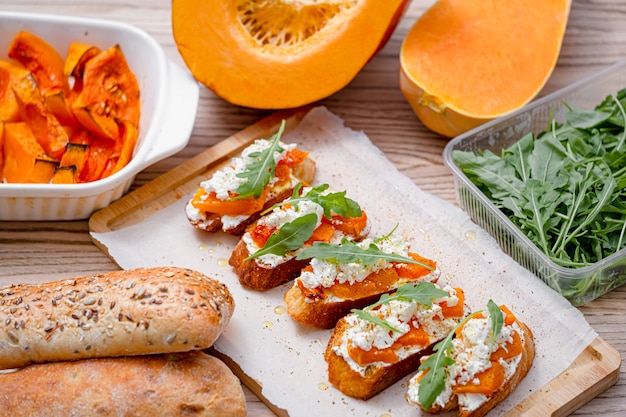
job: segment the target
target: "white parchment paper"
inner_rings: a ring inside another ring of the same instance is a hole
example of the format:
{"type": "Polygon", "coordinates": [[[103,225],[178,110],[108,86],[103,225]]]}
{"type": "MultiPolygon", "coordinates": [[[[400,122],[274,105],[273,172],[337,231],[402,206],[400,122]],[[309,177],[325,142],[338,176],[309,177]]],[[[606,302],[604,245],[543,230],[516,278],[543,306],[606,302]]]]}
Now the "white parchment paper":
{"type": "MultiPolygon", "coordinates": [[[[388,233],[396,224],[412,241],[412,250],[437,261],[442,273],[442,280],[464,288],[468,303],[473,310],[484,309],[489,298],[508,307],[533,330],[536,341],[536,357],[531,371],[512,396],[491,414],[500,415],[561,373],[597,336],[578,310],[502,252],[490,236],[472,222],[462,210],[423,191],[393,166],[363,132],[357,132],[345,127],[342,121],[322,106],[312,110],[297,128],[282,139],[285,143],[297,142],[317,163],[316,184],[328,183],[336,190],[344,190],[365,209],[373,225],[372,235],[388,233]]],[[[421,412],[404,401],[407,377],[368,401],[355,400],[343,395],[327,382],[323,352],[331,331],[312,329],[295,323],[285,312],[283,296],[291,283],[264,293],[241,288],[227,261],[237,239],[221,233],[213,234],[198,231],[187,222],[184,207],[189,195],[138,224],[108,233],[92,233],[93,237],[108,248],[110,254],[122,268],[170,265],[196,269],[225,282],[236,299],[235,313],[227,329],[214,346],[238,363],[243,371],[263,387],[263,396],[276,406],[287,411],[291,417],[308,417],[312,415],[360,416],[418,416],[421,412]]]]}

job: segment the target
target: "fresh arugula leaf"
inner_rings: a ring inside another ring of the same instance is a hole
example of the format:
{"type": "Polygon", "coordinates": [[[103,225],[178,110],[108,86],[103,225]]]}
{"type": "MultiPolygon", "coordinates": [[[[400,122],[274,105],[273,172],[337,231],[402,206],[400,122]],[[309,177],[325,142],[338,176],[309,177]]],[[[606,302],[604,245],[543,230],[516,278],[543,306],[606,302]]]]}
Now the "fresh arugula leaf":
{"type": "Polygon", "coordinates": [[[495,339],[499,334],[504,324],[504,317],[503,313],[499,307],[494,301],[490,299],[487,304],[490,317],[491,318],[493,339],[495,339]]]}
{"type": "Polygon", "coordinates": [[[296,206],[302,201],[311,201],[321,206],[324,212],[324,216],[328,219],[332,219],[333,213],[345,218],[354,218],[362,216],[362,210],[357,202],[349,198],[345,197],[346,191],[324,194],[324,192],[329,188],[329,184],[323,184],[312,188],[305,194],[301,196],[300,192],[302,185],[300,182],[294,189],[292,197],[274,205],[274,206],[263,212],[265,213],[270,211],[277,207],[283,206],[289,204],[296,206]]]}
{"type": "MultiPolygon", "coordinates": [[[[433,354],[428,357],[418,368],[419,371],[428,371],[420,381],[418,392],[418,400],[425,410],[430,408],[444,388],[447,375],[446,368],[456,362],[447,355],[453,346],[452,341],[455,336],[457,330],[463,326],[468,321],[477,315],[484,312],[481,310],[472,313],[459,322],[442,341],[435,345],[433,349],[433,354]]],[[[491,327],[492,333],[494,340],[500,332],[504,324],[503,313],[495,302],[490,299],[487,304],[489,314],[491,318],[491,327]]]]}
{"type": "Polygon", "coordinates": [[[264,246],[244,260],[254,259],[267,254],[272,254],[280,256],[284,256],[287,251],[300,248],[312,235],[317,225],[318,216],[314,213],[310,213],[297,218],[290,222],[285,224],[279,229],[277,233],[271,234],[264,246]]]}
{"type": "Polygon", "coordinates": [[[370,311],[383,304],[387,304],[391,301],[396,300],[411,301],[431,307],[433,300],[449,295],[446,291],[440,289],[430,282],[420,282],[418,283],[406,283],[397,288],[394,294],[383,294],[377,302],[368,306],[362,310],[353,309],[352,312],[362,319],[373,323],[394,332],[400,333],[401,331],[393,327],[386,321],[381,319],[377,316],[371,314],[370,311]]]}
{"type": "Polygon", "coordinates": [[[368,311],[364,310],[352,309],[351,312],[361,319],[372,323],[386,329],[396,333],[400,333],[402,331],[392,326],[386,321],[377,316],[373,315],[368,311]]]}
{"type": "Polygon", "coordinates": [[[238,173],[237,177],[247,179],[234,191],[237,195],[234,199],[241,199],[250,197],[259,198],[273,177],[276,165],[275,154],[285,151],[280,145],[280,140],[285,128],[285,121],[283,120],[277,132],[269,140],[270,146],[263,151],[250,153],[249,157],[254,159],[253,163],[248,164],[243,172],[238,173]]]}
{"type": "Polygon", "coordinates": [[[407,283],[400,286],[397,289],[394,294],[383,294],[379,300],[379,301],[367,307],[368,311],[382,304],[386,304],[394,300],[411,301],[428,306],[428,307],[432,306],[433,300],[449,295],[449,293],[439,288],[434,284],[430,282],[420,282],[416,283],[407,283]]]}
{"type": "Polygon", "coordinates": [[[297,255],[297,259],[307,259],[316,258],[338,263],[353,263],[358,262],[364,265],[369,265],[381,261],[417,264],[432,271],[435,269],[431,266],[408,257],[382,251],[376,244],[372,243],[365,249],[343,237],[341,244],[332,244],[324,242],[314,242],[312,246],[305,249],[297,255]]]}
{"type": "Polygon", "coordinates": [[[445,386],[445,382],[447,374],[446,367],[454,364],[455,360],[448,356],[448,352],[453,348],[452,340],[455,336],[455,332],[469,320],[482,311],[477,311],[467,316],[454,327],[442,341],[436,344],[433,349],[433,353],[419,366],[418,371],[422,371],[427,372],[419,382],[418,399],[424,409],[430,409],[445,386]]]}

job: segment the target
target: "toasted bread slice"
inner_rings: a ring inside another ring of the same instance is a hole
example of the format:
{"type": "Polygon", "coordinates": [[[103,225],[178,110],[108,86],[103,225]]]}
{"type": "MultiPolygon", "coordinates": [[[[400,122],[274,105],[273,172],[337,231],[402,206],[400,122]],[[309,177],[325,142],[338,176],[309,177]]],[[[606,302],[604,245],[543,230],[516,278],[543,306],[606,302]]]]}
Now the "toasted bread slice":
{"type": "MultiPolygon", "coordinates": [[[[337,262],[333,259],[314,258],[309,266],[296,278],[293,286],[283,295],[289,315],[298,322],[318,328],[330,329],[335,326],[338,320],[354,309],[361,309],[378,300],[382,294],[394,292],[399,286],[408,282],[418,282],[423,281],[436,282],[441,274],[435,262],[408,251],[407,241],[391,238],[376,242],[368,238],[356,244],[363,248],[370,248],[374,245],[379,245],[397,253],[406,252],[409,257],[424,264],[409,267],[401,262],[378,262],[376,266],[359,264],[358,262],[337,262]]],[[[342,244],[337,246],[337,251],[341,251],[342,244]]]]}
{"type": "Polygon", "coordinates": [[[406,376],[416,371],[420,364],[421,357],[432,352],[433,345],[446,336],[456,325],[468,311],[463,302],[462,291],[446,288],[450,295],[442,297],[430,306],[408,301],[394,301],[372,310],[371,314],[395,327],[399,327],[400,332],[392,332],[376,323],[368,321],[352,313],[340,319],[332,333],[325,352],[324,357],[328,365],[328,377],[330,382],[343,393],[351,397],[363,400],[369,399],[406,376]],[[458,308],[441,308],[450,299],[458,308]]]}
{"type": "Polygon", "coordinates": [[[192,198],[186,203],[185,210],[189,222],[196,228],[210,232],[222,231],[235,235],[241,235],[249,225],[253,223],[260,217],[260,213],[292,195],[295,184],[302,183],[307,185],[313,182],[316,169],[314,161],[308,157],[308,154],[297,150],[294,145],[284,145],[283,158],[278,163],[277,167],[274,171],[274,176],[267,185],[263,193],[258,197],[249,197],[245,200],[237,200],[230,197],[232,195],[237,195],[236,190],[240,183],[232,180],[238,177],[254,160],[244,156],[264,148],[257,144],[264,141],[255,141],[255,143],[243,151],[241,157],[232,158],[232,164],[217,171],[210,178],[203,182],[192,198]],[[229,196],[216,197],[216,190],[220,190],[220,194],[229,196]],[[298,158],[289,157],[290,153],[298,153],[298,158]],[[211,204],[204,203],[208,201],[215,201],[211,204]],[[276,172],[281,172],[280,179],[276,172]],[[282,162],[282,168],[278,168],[282,162]]]}
{"type": "Polygon", "coordinates": [[[271,289],[276,287],[291,280],[301,272],[299,271],[308,264],[308,260],[298,260],[292,257],[274,266],[262,264],[253,259],[246,259],[250,255],[246,243],[241,239],[237,244],[229,260],[230,264],[239,278],[239,282],[245,287],[256,290],[262,291],[271,289]]]}
{"type": "MultiPolygon", "coordinates": [[[[489,329],[492,323],[491,319],[481,315],[471,318],[463,324],[463,328],[456,331],[448,355],[453,361],[445,370],[444,387],[427,411],[435,414],[457,408],[459,417],[483,417],[512,393],[531,369],[535,354],[534,336],[529,327],[524,323],[516,319],[504,305],[501,309],[505,314],[505,321],[501,331],[495,339],[489,329]],[[484,356],[485,351],[491,356],[484,356]],[[466,333],[465,328],[471,328],[466,333]]],[[[419,400],[420,381],[429,374],[430,369],[422,369],[409,380],[407,402],[426,408],[419,400]]]]}
{"type": "Polygon", "coordinates": [[[264,290],[274,288],[299,276],[302,269],[309,264],[309,259],[298,259],[298,254],[316,242],[339,241],[343,239],[354,240],[363,239],[369,232],[370,225],[365,212],[361,210],[357,203],[345,196],[345,192],[336,193],[330,192],[327,183],[316,187],[298,187],[291,198],[283,201],[246,230],[229,258],[229,263],[237,274],[242,285],[251,289],[264,290]],[[335,213],[339,211],[342,215],[335,213]]]}

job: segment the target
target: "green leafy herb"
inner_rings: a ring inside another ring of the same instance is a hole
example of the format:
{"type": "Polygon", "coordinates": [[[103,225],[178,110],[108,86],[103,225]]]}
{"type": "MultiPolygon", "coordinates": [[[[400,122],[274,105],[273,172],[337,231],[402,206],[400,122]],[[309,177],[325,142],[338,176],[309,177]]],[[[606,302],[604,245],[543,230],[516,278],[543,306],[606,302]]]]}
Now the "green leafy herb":
{"type": "Polygon", "coordinates": [[[393,327],[386,321],[370,313],[371,310],[383,304],[387,304],[391,301],[396,300],[411,301],[431,307],[433,300],[449,295],[446,291],[440,289],[431,282],[420,282],[418,283],[407,283],[400,286],[392,295],[388,294],[384,294],[380,297],[379,301],[369,306],[362,310],[353,309],[352,312],[362,319],[370,322],[397,333],[401,333],[401,331],[393,327]]]}
{"type": "Polygon", "coordinates": [[[256,198],[260,197],[274,175],[276,164],[274,154],[278,152],[283,152],[284,150],[280,145],[280,140],[285,128],[285,121],[283,120],[277,132],[269,140],[270,146],[263,151],[250,153],[249,157],[254,159],[253,163],[248,164],[243,172],[238,173],[237,177],[247,179],[234,192],[238,194],[234,199],[240,199],[252,196],[256,198]]]}
{"type": "MultiPolygon", "coordinates": [[[[562,124],[551,119],[545,131],[535,134],[529,133],[497,155],[489,150],[475,152],[455,150],[452,155],[455,162],[473,183],[542,251],[556,264],[568,268],[581,268],[595,263],[626,247],[626,88],[607,97],[591,111],[569,109],[562,124]]],[[[580,303],[626,282],[626,273],[601,274],[579,281],[567,287],[557,283],[564,296],[580,300],[580,303]]]]}
{"type": "MultiPolygon", "coordinates": [[[[462,327],[465,323],[477,315],[482,313],[482,310],[472,313],[459,322],[442,341],[436,344],[433,349],[433,354],[428,357],[418,368],[419,371],[428,371],[420,381],[418,392],[418,400],[424,409],[429,409],[443,390],[445,386],[445,382],[447,373],[445,368],[455,363],[454,359],[448,356],[453,346],[452,341],[458,329],[462,327]]],[[[490,299],[488,305],[489,313],[492,319],[492,334],[494,339],[499,334],[503,325],[502,313],[497,305],[490,299]]]]}
{"type": "Polygon", "coordinates": [[[488,300],[488,309],[491,320],[492,326],[492,332],[494,340],[500,332],[504,324],[504,320],[503,313],[498,306],[493,300],[488,300]]]}
{"type": "Polygon", "coordinates": [[[376,244],[372,243],[365,249],[343,237],[341,244],[332,244],[324,242],[314,242],[312,246],[305,249],[297,255],[297,259],[306,259],[315,258],[338,263],[353,263],[358,262],[364,265],[369,265],[377,262],[381,260],[392,262],[416,264],[432,271],[433,267],[424,263],[405,256],[384,252],[376,244]]]}
{"type": "Polygon", "coordinates": [[[314,212],[297,218],[292,221],[285,224],[279,229],[277,233],[270,235],[264,247],[260,249],[245,259],[246,260],[254,259],[267,254],[272,254],[280,256],[284,256],[287,251],[300,248],[311,236],[317,225],[317,216],[314,212]]]}
{"type": "Polygon", "coordinates": [[[323,209],[325,217],[330,220],[333,213],[345,218],[353,218],[362,216],[362,210],[357,202],[349,198],[345,197],[346,191],[324,194],[324,192],[329,188],[329,184],[324,184],[314,187],[304,195],[299,195],[303,185],[300,183],[295,187],[291,198],[285,200],[264,211],[265,214],[277,207],[287,204],[291,204],[295,206],[302,201],[311,201],[321,206],[323,209]]]}

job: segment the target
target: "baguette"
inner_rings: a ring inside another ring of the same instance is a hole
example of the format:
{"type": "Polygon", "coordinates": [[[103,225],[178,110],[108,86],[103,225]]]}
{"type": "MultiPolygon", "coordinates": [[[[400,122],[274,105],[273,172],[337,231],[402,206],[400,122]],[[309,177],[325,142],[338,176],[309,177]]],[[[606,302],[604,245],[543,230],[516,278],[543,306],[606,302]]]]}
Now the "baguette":
{"type": "Polygon", "coordinates": [[[283,201],[262,217],[244,233],[229,258],[229,262],[237,275],[242,286],[255,290],[262,291],[277,287],[297,277],[302,269],[309,264],[309,259],[298,259],[298,254],[316,242],[339,241],[344,238],[351,240],[361,240],[368,234],[370,225],[366,214],[355,201],[345,197],[345,192],[332,193],[327,183],[313,188],[309,187],[297,188],[292,198],[283,201]],[[272,249],[281,248],[284,243],[290,246],[281,252],[272,249]]]}
{"type": "MultiPolygon", "coordinates": [[[[339,319],[347,314],[353,309],[361,309],[378,300],[382,294],[393,292],[400,286],[408,282],[430,281],[435,283],[440,275],[436,262],[409,251],[408,243],[401,237],[394,234],[381,239],[368,238],[354,244],[347,242],[328,246],[326,259],[317,252],[311,262],[294,281],[294,285],[285,293],[284,298],[289,315],[298,322],[317,328],[328,329],[333,328],[339,319]],[[372,263],[350,259],[345,262],[336,259],[336,254],[349,250],[343,248],[356,244],[366,257],[366,252],[374,247],[380,252],[376,262],[372,263]],[[401,256],[408,261],[419,262],[419,264],[409,264],[402,261],[391,261],[380,258],[395,255],[401,256]]],[[[303,252],[302,257],[308,256],[303,252]]]]}
{"type": "Polygon", "coordinates": [[[163,416],[180,417],[194,416],[199,417],[242,417],[246,415],[246,403],[240,381],[222,361],[201,351],[190,352],[115,358],[100,358],[42,364],[33,364],[14,372],[0,374],[0,408],[2,415],[15,417],[122,416],[145,417],[163,416]]]}
{"type": "Polygon", "coordinates": [[[453,362],[444,368],[442,390],[433,394],[432,404],[422,404],[419,397],[421,384],[430,373],[430,364],[426,363],[420,367],[420,371],[409,380],[407,395],[407,401],[431,413],[437,414],[456,409],[459,417],[480,417],[484,416],[513,392],[531,368],[535,354],[534,338],[531,330],[526,324],[516,319],[506,306],[499,306],[504,315],[504,326],[495,338],[491,330],[492,320],[489,314],[481,313],[474,315],[456,331],[447,355],[453,362]]]}
{"type": "Polygon", "coordinates": [[[120,356],[176,352],[208,348],[214,343],[230,320],[234,309],[234,300],[225,285],[196,271],[180,268],[167,267],[117,271],[37,285],[17,284],[0,289],[0,323],[4,324],[0,336],[0,367],[4,369],[24,366],[28,364],[109,356],[120,356]]]}
{"type": "MultiPolygon", "coordinates": [[[[407,298],[388,301],[365,311],[398,331],[390,331],[385,327],[352,312],[339,320],[332,333],[324,354],[328,367],[328,381],[343,393],[351,397],[363,400],[369,399],[406,376],[416,371],[419,366],[421,356],[430,354],[434,345],[442,339],[451,331],[467,312],[462,290],[445,287],[441,293],[429,298],[431,305],[418,303],[407,298]]],[[[415,291],[426,291],[420,288],[431,287],[442,290],[433,283],[420,283],[414,286],[415,291]]]]}
{"type": "Polygon", "coordinates": [[[186,215],[190,223],[197,228],[209,232],[223,231],[233,235],[241,235],[247,227],[260,217],[260,213],[292,195],[294,186],[299,183],[309,184],[313,181],[316,169],[314,161],[308,157],[308,153],[298,150],[294,144],[285,145],[280,142],[280,131],[269,140],[259,139],[243,150],[241,156],[231,159],[231,164],[217,171],[208,179],[202,182],[198,190],[185,206],[186,215]],[[260,182],[262,189],[243,196],[241,187],[250,181],[245,175],[255,164],[263,160],[262,152],[271,150],[276,141],[281,146],[266,158],[276,164],[272,175],[264,182],[260,182]]]}

